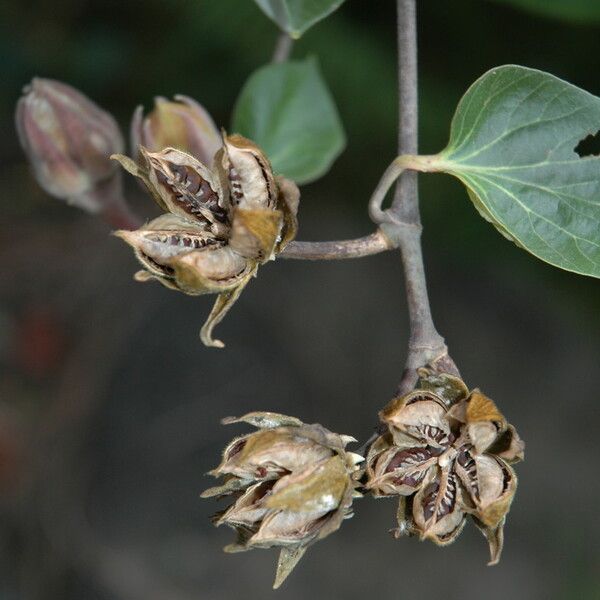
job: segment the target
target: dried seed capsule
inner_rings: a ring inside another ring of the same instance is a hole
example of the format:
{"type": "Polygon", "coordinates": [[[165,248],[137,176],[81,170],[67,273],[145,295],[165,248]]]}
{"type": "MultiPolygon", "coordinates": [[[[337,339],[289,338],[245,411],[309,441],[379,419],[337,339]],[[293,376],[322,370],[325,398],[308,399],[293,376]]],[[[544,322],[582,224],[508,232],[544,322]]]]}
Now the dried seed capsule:
{"type": "Polygon", "coordinates": [[[191,98],[181,95],[176,95],[173,102],[161,97],[155,98],[153,110],[144,118],[142,106],[138,106],[133,115],[131,126],[131,144],[133,156],[137,159],[141,158],[138,149],[142,146],[151,152],[158,152],[168,147],[176,148],[190,154],[206,165],[211,165],[216,152],[223,146],[221,136],[210,115],[200,104],[191,98]]]}
{"type": "Polygon", "coordinates": [[[309,545],[338,529],[343,519],[351,516],[352,499],[357,496],[356,487],[357,465],[363,458],[344,449],[352,438],[335,434],[318,425],[306,425],[294,418],[276,414],[255,412],[238,419],[228,418],[223,423],[246,422],[263,429],[235,439],[226,447],[221,464],[210,473],[216,477],[225,476],[225,484],[206,490],[202,497],[236,495],[235,502],[213,518],[216,526],[226,524],[238,533],[237,543],[224,548],[230,553],[257,548],[281,547],[281,551],[274,587],[278,588],[297,563],[309,545]]]}
{"type": "Polygon", "coordinates": [[[123,155],[114,156],[126,170],[142,180],[158,204],[170,215],[155,220],[136,232],[118,231],[117,235],[133,246],[137,257],[146,269],[135,275],[138,281],[157,279],[166,286],[192,295],[215,293],[219,295],[207,320],[200,333],[201,340],[206,346],[223,347],[223,343],[212,338],[212,331],[236,301],[244,287],[257,272],[258,265],[274,258],[296,234],[299,188],[284,178],[274,179],[269,162],[260,149],[240,136],[231,136],[215,158],[214,171],[208,168],[192,155],[175,148],[166,148],[156,153],[140,147],[143,165],[123,155]]]}
{"type": "Polygon", "coordinates": [[[478,390],[469,391],[457,377],[421,369],[419,387],[404,396],[392,400],[379,415],[389,431],[376,439],[369,449],[366,468],[367,486],[376,496],[400,495],[401,499],[398,515],[398,534],[416,534],[442,546],[452,542],[462,530],[467,515],[471,515],[488,540],[492,564],[498,563],[502,549],[504,522],[516,489],[516,474],[508,463],[523,459],[524,444],[493,402],[478,390]]]}
{"type": "Polygon", "coordinates": [[[116,165],[110,159],[110,155],[123,151],[124,144],[121,134],[113,117],[71,86],[53,80],[36,78],[24,90],[24,95],[17,104],[16,125],[21,144],[32,166],[36,179],[42,188],[50,194],[93,213],[109,210],[116,202],[121,202],[120,185],[120,174],[116,165]]]}

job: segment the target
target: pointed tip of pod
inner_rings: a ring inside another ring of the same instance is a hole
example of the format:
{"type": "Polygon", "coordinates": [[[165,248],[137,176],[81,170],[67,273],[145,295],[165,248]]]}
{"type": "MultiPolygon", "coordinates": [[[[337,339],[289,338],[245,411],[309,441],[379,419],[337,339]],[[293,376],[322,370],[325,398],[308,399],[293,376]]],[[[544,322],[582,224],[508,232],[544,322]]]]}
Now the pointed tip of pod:
{"type": "Polygon", "coordinates": [[[352,436],[344,434],[341,434],[340,437],[342,441],[344,444],[345,445],[349,443],[356,443],[358,440],[352,436]]]}
{"type": "Polygon", "coordinates": [[[138,231],[126,230],[117,230],[112,232],[112,235],[121,239],[131,246],[135,248],[139,245],[140,235],[138,231]]]}
{"type": "Polygon", "coordinates": [[[346,454],[350,459],[353,465],[356,465],[364,461],[364,457],[356,453],[351,452],[347,452],[346,454]]]}

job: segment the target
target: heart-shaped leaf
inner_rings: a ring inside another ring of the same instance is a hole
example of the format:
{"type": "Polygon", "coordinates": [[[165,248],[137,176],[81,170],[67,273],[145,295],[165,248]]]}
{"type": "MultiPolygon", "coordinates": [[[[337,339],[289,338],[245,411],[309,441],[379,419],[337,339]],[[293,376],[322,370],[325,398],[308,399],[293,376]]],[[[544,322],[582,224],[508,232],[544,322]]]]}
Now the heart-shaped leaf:
{"type": "Polygon", "coordinates": [[[315,180],[326,172],[345,146],[345,135],[333,100],[314,59],[266,65],[253,73],[243,88],[235,106],[233,118],[233,132],[242,134],[257,143],[265,152],[270,159],[275,172],[284,175],[300,184],[315,180]]]}
{"type": "Polygon", "coordinates": [[[255,0],[259,6],[267,16],[277,23],[280,28],[292,37],[296,39],[302,36],[307,29],[333,12],[345,1],[343,0],[255,0]]]}
{"type": "Polygon", "coordinates": [[[495,0],[507,4],[511,4],[517,7],[539,14],[568,21],[587,23],[600,21],[600,2],[597,0],[495,0]]]}
{"type": "Polygon", "coordinates": [[[594,155],[600,151],[600,143],[595,134],[600,128],[600,99],[547,73],[511,65],[492,69],[474,83],[461,100],[453,119],[449,144],[444,151],[429,161],[430,169],[447,172],[459,178],[466,186],[473,202],[483,217],[492,222],[501,233],[539,258],[562,269],[600,278],[600,158],[594,155]]]}

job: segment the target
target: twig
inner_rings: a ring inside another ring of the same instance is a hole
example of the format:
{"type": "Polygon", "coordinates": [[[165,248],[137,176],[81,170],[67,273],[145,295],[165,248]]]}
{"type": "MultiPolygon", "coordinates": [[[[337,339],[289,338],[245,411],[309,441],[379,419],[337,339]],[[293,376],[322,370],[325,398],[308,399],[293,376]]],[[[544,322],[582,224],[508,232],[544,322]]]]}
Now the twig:
{"type": "Polygon", "coordinates": [[[398,75],[399,89],[399,121],[398,152],[400,156],[386,172],[370,204],[371,216],[391,241],[400,248],[403,266],[409,315],[410,333],[408,353],[404,373],[398,388],[398,393],[403,394],[413,388],[417,378],[416,369],[427,364],[434,364],[446,371],[457,372],[456,367],[450,358],[443,337],[437,332],[432,319],[427,290],[421,245],[421,225],[416,172],[404,171],[418,151],[418,105],[416,0],[397,0],[398,75]],[[386,211],[380,211],[382,195],[377,193],[383,190],[383,195],[393,180],[400,173],[391,207],[386,211]]]}
{"type": "Polygon", "coordinates": [[[377,254],[393,248],[394,246],[380,230],[378,230],[372,234],[361,238],[349,240],[318,242],[291,242],[283,251],[279,256],[283,258],[293,259],[314,260],[332,260],[356,258],[377,254]]]}
{"type": "Polygon", "coordinates": [[[273,63],[281,63],[286,61],[289,57],[292,49],[293,43],[293,39],[286,32],[282,32],[278,37],[271,61],[273,63]]]}

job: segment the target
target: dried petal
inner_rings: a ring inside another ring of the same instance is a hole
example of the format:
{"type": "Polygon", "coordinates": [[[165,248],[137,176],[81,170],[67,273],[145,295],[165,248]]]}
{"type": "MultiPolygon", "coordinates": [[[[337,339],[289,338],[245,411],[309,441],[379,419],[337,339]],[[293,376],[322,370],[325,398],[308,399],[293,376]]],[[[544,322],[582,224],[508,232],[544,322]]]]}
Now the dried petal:
{"type": "Polygon", "coordinates": [[[139,160],[139,147],[143,146],[152,152],[158,152],[168,147],[176,148],[193,156],[203,163],[209,165],[222,144],[221,136],[210,115],[200,104],[191,98],[181,95],[176,95],[173,102],[161,97],[156,97],[154,101],[154,109],[144,118],[142,106],[138,106],[133,115],[131,126],[131,145],[133,155],[139,160]]]}

